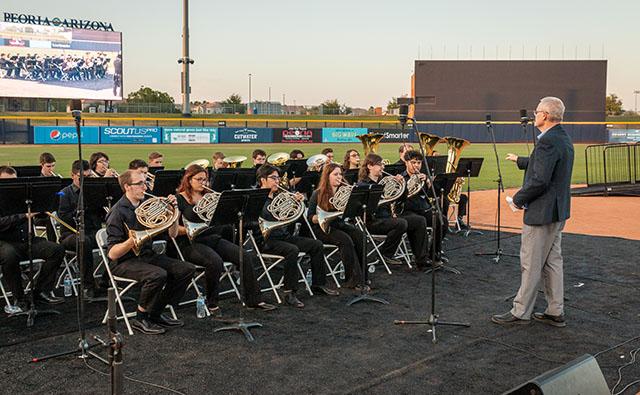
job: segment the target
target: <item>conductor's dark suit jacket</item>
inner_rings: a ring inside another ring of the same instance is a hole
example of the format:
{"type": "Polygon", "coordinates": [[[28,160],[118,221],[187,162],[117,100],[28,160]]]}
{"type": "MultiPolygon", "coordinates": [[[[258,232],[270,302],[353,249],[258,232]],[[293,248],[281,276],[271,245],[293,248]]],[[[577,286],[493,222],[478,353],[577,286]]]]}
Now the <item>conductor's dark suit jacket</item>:
{"type": "Polygon", "coordinates": [[[543,225],[566,220],[570,217],[570,201],[571,197],[570,188],[574,157],[574,149],[571,139],[561,125],[556,125],[543,134],[539,139],[530,157],[518,157],[517,164],[519,168],[525,171],[523,187],[514,195],[513,200],[517,207],[525,207],[524,223],[528,225],[543,225]]]}

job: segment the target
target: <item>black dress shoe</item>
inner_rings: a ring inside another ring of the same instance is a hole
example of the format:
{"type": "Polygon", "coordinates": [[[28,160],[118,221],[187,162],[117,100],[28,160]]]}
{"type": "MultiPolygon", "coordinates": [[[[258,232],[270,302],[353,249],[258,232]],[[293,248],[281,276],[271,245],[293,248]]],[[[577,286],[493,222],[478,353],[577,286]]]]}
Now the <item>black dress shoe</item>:
{"type": "Polygon", "coordinates": [[[297,297],[294,292],[285,292],[285,302],[289,305],[296,308],[304,308],[304,303],[300,301],[297,297]]]}
{"type": "Polygon", "coordinates": [[[34,295],[34,297],[35,301],[40,302],[42,302],[53,305],[58,304],[64,303],[64,298],[62,297],[58,297],[51,293],[52,294],[45,292],[39,292],[34,295]]]}
{"type": "Polygon", "coordinates": [[[340,295],[338,290],[329,288],[325,286],[312,286],[311,288],[314,293],[327,295],[332,296],[336,296],[340,295]]]}
{"type": "Polygon", "coordinates": [[[150,321],[160,326],[165,327],[180,327],[184,325],[183,321],[179,319],[174,319],[167,314],[163,313],[157,316],[150,316],[150,321]]]}
{"type": "Polygon", "coordinates": [[[533,318],[537,321],[556,327],[566,327],[566,322],[563,315],[556,316],[543,313],[534,313],[533,318]]]}
{"type": "Polygon", "coordinates": [[[509,312],[499,315],[494,315],[491,317],[491,321],[497,324],[504,325],[526,325],[530,323],[530,320],[526,320],[518,318],[514,316],[509,312]]]}
{"type": "Polygon", "coordinates": [[[254,305],[249,305],[247,306],[249,310],[259,310],[268,311],[275,310],[277,307],[274,305],[264,302],[259,302],[258,304],[254,305]]]}
{"type": "Polygon", "coordinates": [[[156,324],[152,322],[147,318],[138,318],[130,320],[132,328],[144,334],[153,335],[157,335],[166,333],[165,329],[156,324]]]}

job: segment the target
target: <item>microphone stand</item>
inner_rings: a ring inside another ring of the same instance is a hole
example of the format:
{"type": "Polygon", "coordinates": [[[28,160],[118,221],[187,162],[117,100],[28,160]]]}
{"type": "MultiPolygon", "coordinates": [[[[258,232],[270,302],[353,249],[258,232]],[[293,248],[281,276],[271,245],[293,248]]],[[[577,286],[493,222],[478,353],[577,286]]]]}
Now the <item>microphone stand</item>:
{"type": "MultiPolygon", "coordinates": [[[[522,129],[523,129],[523,136],[524,134],[527,150],[529,156],[530,154],[530,149],[529,144],[527,138],[527,126],[530,120],[527,116],[523,116],[525,117],[521,117],[521,121],[520,121],[522,129]]],[[[532,141],[535,145],[535,139],[532,132],[532,141]]]]}
{"type": "MultiPolygon", "coordinates": [[[[439,204],[434,204],[435,212],[432,207],[433,225],[433,235],[431,239],[431,260],[432,264],[431,275],[431,312],[428,320],[418,320],[414,321],[404,320],[394,320],[394,325],[428,325],[431,327],[433,344],[437,342],[436,329],[438,325],[452,326],[471,327],[470,323],[439,321],[439,315],[435,312],[436,288],[436,254],[435,250],[436,244],[435,237],[436,233],[435,231],[438,226],[442,227],[443,214],[439,204]]],[[[429,182],[429,187],[434,197],[437,197],[433,182],[434,178],[428,165],[422,144],[418,144],[423,157],[423,165],[426,169],[429,182]]],[[[403,131],[407,119],[412,121],[412,130],[419,142],[417,126],[415,119],[401,116],[401,123],[403,131]]],[[[425,186],[426,182],[422,187],[425,196],[428,196],[425,186]]]]}
{"type": "Polygon", "coordinates": [[[504,192],[503,180],[500,166],[500,162],[497,150],[495,135],[491,121],[490,116],[487,114],[486,126],[491,138],[496,161],[498,174],[498,178],[496,181],[498,185],[497,192],[497,245],[495,253],[475,253],[476,256],[493,256],[492,260],[497,264],[501,261],[502,256],[517,257],[517,255],[503,253],[503,251],[500,245],[501,237],[501,193],[504,192]]]}

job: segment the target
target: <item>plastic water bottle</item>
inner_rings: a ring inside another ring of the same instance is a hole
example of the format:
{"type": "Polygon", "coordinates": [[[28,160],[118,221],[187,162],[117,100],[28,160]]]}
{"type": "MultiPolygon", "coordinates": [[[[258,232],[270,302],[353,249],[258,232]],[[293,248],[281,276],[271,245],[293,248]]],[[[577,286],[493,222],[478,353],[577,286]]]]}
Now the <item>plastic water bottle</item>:
{"type": "Polygon", "coordinates": [[[207,308],[204,296],[202,295],[201,295],[197,297],[196,304],[196,312],[197,318],[204,318],[207,316],[206,311],[207,308]]]}
{"type": "Polygon", "coordinates": [[[308,269],[308,270],[306,274],[306,282],[309,284],[313,283],[312,282],[312,273],[311,269],[308,269]]]}
{"type": "Polygon", "coordinates": [[[338,267],[339,276],[340,280],[345,280],[346,277],[345,272],[345,268],[343,263],[340,263],[338,267]]]}
{"type": "Polygon", "coordinates": [[[67,297],[71,297],[73,292],[71,278],[69,274],[67,273],[65,276],[63,284],[64,286],[64,296],[67,297]]]}
{"type": "Polygon", "coordinates": [[[375,265],[374,264],[370,264],[372,265],[369,265],[368,270],[369,273],[374,273],[376,269],[375,265]]]}

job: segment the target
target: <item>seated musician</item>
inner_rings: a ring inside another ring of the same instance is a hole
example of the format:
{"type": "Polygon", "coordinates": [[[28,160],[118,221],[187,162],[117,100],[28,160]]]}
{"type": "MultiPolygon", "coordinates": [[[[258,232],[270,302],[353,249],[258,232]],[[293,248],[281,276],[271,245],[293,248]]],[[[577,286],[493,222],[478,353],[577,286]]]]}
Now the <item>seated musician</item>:
{"type": "MultiPolygon", "coordinates": [[[[388,264],[401,264],[402,262],[394,258],[395,253],[402,239],[402,235],[406,232],[408,235],[417,266],[426,266],[426,222],[424,218],[416,216],[398,218],[391,203],[387,204],[379,205],[375,213],[374,217],[367,221],[367,229],[374,234],[379,234],[386,235],[386,239],[380,249],[380,251],[388,264]]],[[[378,184],[383,177],[383,160],[379,155],[370,153],[366,157],[360,169],[359,177],[360,183],[367,184],[378,184]]],[[[399,175],[396,175],[397,178],[403,178],[399,175]]]]}
{"type": "Polygon", "coordinates": [[[129,163],[128,168],[130,170],[136,171],[144,176],[147,183],[148,190],[153,190],[153,180],[149,172],[149,168],[148,164],[144,160],[138,159],[134,159],[129,163]]]}
{"type": "Polygon", "coordinates": [[[415,148],[411,145],[406,143],[402,143],[404,144],[401,144],[398,150],[399,152],[399,160],[393,164],[397,165],[403,165],[405,164],[404,160],[406,152],[415,150],[413,149],[415,148]]]}
{"type": "Polygon", "coordinates": [[[266,152],[261,149],[257,149],[252,152],[253,167],[257,169],[258,168],[264,164],[265,164],[266,160],[266,152]]]}
{"type": "Polygon", "coordinates": [[[40,155],[39,160],[41,167],[41,176],[46,177],[54,177],[59,175],[55,173],[56,160],[52,153],[45,152],[40,155]]]}
{"type": "Polygon", "coordinates": [[[91,168],[92,176],[97,177],[117,177],[113,169],[109,168],[109,158],[106,153],[102,152],[96,152],[91,154],[89,162],[91,168]]]}
{"type": "MultiPolygon", "coordinates": [[[[4,208],[0,206],[0,265],[3,275],[3,279],[12,293],[16,306],[23,310],[26,308],[22,278],[19,262],[28,259],[28,219],[27,214],[8,214],[4,212],[4,208]]],[[[45,263],[42,264],[33,289],[34,299],[38,302],[44,302],[50,304],[64,303],[64,298],[55,296],[52,292],[55,286],[57,271],[63,260],[65,253],[64,248],[60,245],[49,241],[43,238],[33,236],[32,241],[32,259],[43,259],[45,263]]],[[[10,166],[0,166],[0,178],[17,178],[17,172],[10,166]]],[[[38,213],[31,213],[31,217],[35,216],[38,213]]]]}
{"type": "MultiPolygon", "coordinates": [[[[72,178],[72,184],[62,189],[60,193],[59,204],[57,215],[61,221],[75,228],[73,230],[61,224],[60,229],[60,243],[67,251],[76,251],[77,231],[77,211],[80,182],[80,174],[81,168],[80,161],[77,160],[73,162],[71,170],[72,178]]],[[[102,217],[85,203],[84,219],[85,231],[83,260],[84,264],[83,280],[85,297],[90,298],[94,296],[95,284],[93,273],[93,256],[92,249],[97,248],[95,235],[102,226],[102,217]]],[[[90,177],[90,165],[85,159],[82,163],[82,169],[84,177],[90,177]]]]}
{"type": "MultiPolygon", "coordinates": [[[[322,294],[336,296],[338,292],[326,286],[326,269],[323,256],[324,248],[321,241],[310,238],[292,235],[290,226],[284,226],[272,230],[265,240],[260,233],[256,240],[262,244],[261,251],[265,253],[284,256],[284,285],[285,303],[297,308],[303,308],[304,304],[297,298],[296,293],[298,286],[298,271],[297,267],[298,255],[300,251],[308,254],[311,259],[312,281],[312,291],[322,294]]],[[[261,188],[268,188],[270,192],[264,206],[260,217],[267,221],[278,221],[268,208],[274,200],[275,196],[280,193],[290,193],[279,189],[281,177],[277,168],[269,164],[265,164],[258,169],[257,178],[261,188]]],[[[296,192],[293,197],[303,206],[304,195],[296,192]]]]}
{"type": "Polygon", "coordinates": [[[357,169],[359,169],[360,165],[360,157],[358,151],[354,149],[349,149],[345,154],[343,161],[343,165],[342,166],[344,170],[357,169]]]}
{"type": "Polygon", "coordinates": [[[290,159],[295,160],[304,159],[305,155],[303,151],[299,149],[295,149],[290,152],[290,159]]]}
{"type": "Polygon", "coordinates": [[[458,204],[458,208],[457,219],[461,229],[466,229],[470,226],[465,222],[464,218],[467,214],[468,197],[466,194],[462,193],[459,200],[458,204]]]}
{"type": "Polygon", "coordinates": [[[337,218],[331,221],[329,227],[329,232],[325,233],[318,224],[318,207],[327,212],[336,210],[330,199],[334,197],[338,188],[349,188],[343,184],[342,171],[340,164],[331,163],[324,166],[318,188],[313,193],[310,199],[307,215],[316,236],[322,242],[338,246],[345,273],[345,282],[342,287],[359,290],[363,279],[361,264],[363,262],[362,249],[364,234],[356,227],[341,218],[337,218]]]}
{"type": "MultiPolygon", "coordinates": [[[[418,216],[423,217],[429,227],[433,228],[432,208],[424,191],[429,188],[429,182],[425,174],[421,173],[423,162],[423,156],[419,151],[411,150],[404,154],[406,170],[402,174],[407,183],[412,175],[417,175],[424,183],[425,188],[420,190],[414,195],[406,199],[404,203],[404,209],[401,216],[406,219],[413,216],[418,216]]],[[[443,232],[436,232],[436,241],[435,245],[436,251],[436,258],[440,258],[440,254],[443,232]]],[[[419,269],[425,268],[422,263],[417,265],[419,269]]],[[[431,255],[429,248],[426,248],[429,258],[431,255]]]]}
{"type": "Polygon", "coordinates": [[[224,153],[219,151],[214,153],[212,157],[213,161],[212,162],[212,166],[213,170],[217,170],[220,169],[225,168],[229,165],[224,161],[225,157],[224,153]]]}
{"type": "Polygon", "coordinates": [[[148,156],[148,167],[154,168],[157,167],[162,167],[164,166],[163,162],[164,158],[162,154],[154,151],[155,152],[151,152],[148,156]]]}
{"type": "MultiPolygon", "coordinates": [[[[140,254],[136,255],[133,250],[135,245],[134,238],[129,234],[129,230],[141,230],[145,229],[138,221],[135,210],[145,199],[146,184],[144,175],[134,171],[128,170],[119,176],[119,183],[125,195],[113,206],[107,217],[106,223],[108,256],[113,265],[111,270],[114,275],[133,279],[139,282],[141,286],[136,317],[131,323],[133,328],[145,334],[162,334],[166,330],[162,327],[183,326],[183,321],[172,318],[162,311],[169,304],[175,307],[183,296],[195,270],[194,266],[190,263],[171,258],[164,254],[158,254],[153,250],[151,241],[144,242],[140,249],[140,254]]],[[[176,236],[178,231],[177,220],[168,230],[170,236],[176,236]]],[[[166,199],[173,204],[177,201],[175,196],[171,195],[166,199]]]]}
{"type": "MultiPolygon", "coordinates": [[[[219,292],[219,282],[223,269],[224,260],[239,266],[239,247],[235,244],[221,236],[227,227],[217,227],[212,230],[208,230],[197,236],[190,243],[186,228],[183,223],[178,229],[178,235],[176,241],[185,259],[205,268],[205,288],[207,305],[211,314],[215,317],[221,317],[221,311],[218,304],[219,292]]],[[[198,165],[191,165],[186,170],[178,190],[177,201],[178,207],[187,221],[201,223],[202,221],[193,210],[195,206],[207,192],[204,187],[207,183],[209,178],[206,169],[198,165]]],[[[261,300],[261,293],[254,269],[257,257],[253,254],[243,251],[243,277],[245,294],[244,299],[247,307],[265,310],[272,310],[276,307],[261,300]]],[[[172,252],[172,243],[168,251],[172,252]]]]}
{"type": "Polygon", "coordinates": [[[322,149],[321,154],[327,156],[328,162],[329,163],[330,163],[334,161],[334,152],[332,148],[329,147],[322,149]]]}

